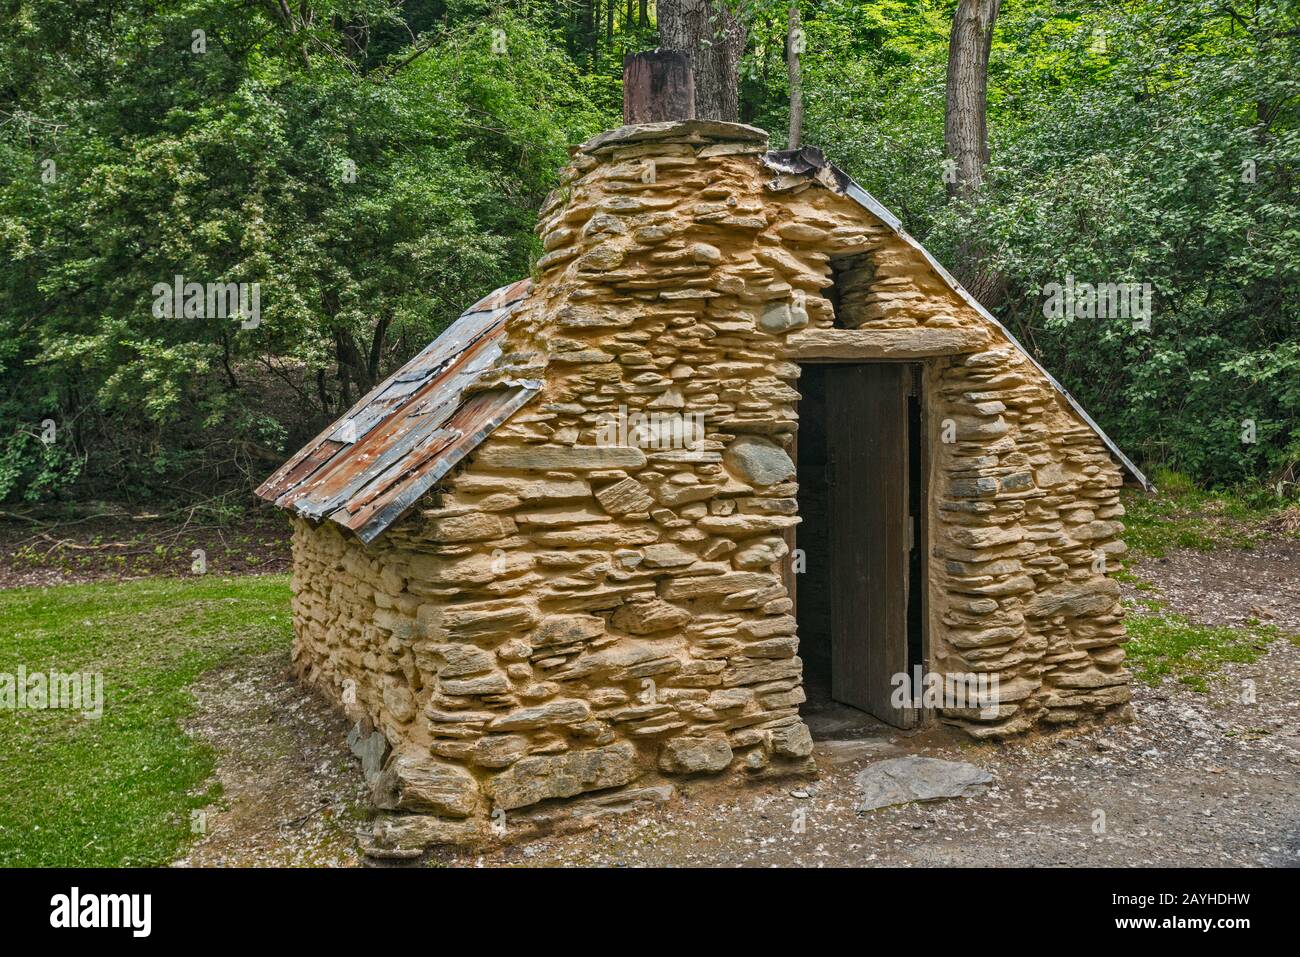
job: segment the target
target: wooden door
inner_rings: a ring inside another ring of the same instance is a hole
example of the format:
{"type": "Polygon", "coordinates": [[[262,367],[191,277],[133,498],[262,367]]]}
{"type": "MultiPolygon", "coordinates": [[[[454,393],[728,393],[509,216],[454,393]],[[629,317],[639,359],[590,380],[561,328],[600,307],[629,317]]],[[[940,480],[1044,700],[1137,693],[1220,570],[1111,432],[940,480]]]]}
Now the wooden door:
{"type": "Polygon", "coordinates": [[[880,363],[828,366],[826,391],[827,456],[831,657],[831,694],[834,699],[867,712],[892,725],[911,728],[918,720],[915,710],[893,708],[894,675],[908,673],[908,589],[913,527],[909,507],[909,434],[908,397],[913,379],[909,365],[880,363]]]}

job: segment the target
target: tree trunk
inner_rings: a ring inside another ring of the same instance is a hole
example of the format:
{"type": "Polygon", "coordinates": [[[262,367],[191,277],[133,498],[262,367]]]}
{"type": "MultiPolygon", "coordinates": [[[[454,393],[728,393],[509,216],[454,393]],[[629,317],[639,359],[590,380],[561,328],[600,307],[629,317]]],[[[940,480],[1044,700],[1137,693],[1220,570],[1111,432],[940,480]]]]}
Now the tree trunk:
{"type": "Polygon", "coordinates": [[[949,196],[970,194],[982,184],[983,170],[989,159],[986,118],[988,62],[995,23],[1001,0],[959,0],[954,17],[950,41],[946,88],[945,143],[947,156],[956,162],[956,182],[947,182],[949,196]]]}
{"type": "Polygon", "coordinates": [[[373,333],[366,369],[368,378],[366,389],[371,387],[379,381],[380,373],[384,351],[386,333],[391,321],[391,318],[383,318],[377,323],[373,333]]]}
{"type": "Polygon", "coordinates": [[[316,376],[316,384],[318,396],[323,413],[327,415],[331,413],[333,406],[332,400],[326,385],[326,374],[323,366],[317,369],[316,376]]]}
{"type": "Polygon", "coordinates": [[[791,3],[789,10],[789,25],[787,39],[787,61],[790,96],[788,149],[796,149],[800,147],[803,116],[803,104],[801,84],[800,57],[803,46],[803,37],[799,7],[797,1],[791,3]]]}
{"type": "MultiPolygon", "coordinates": [[[[989,157],[987,130],[987,70],[995,24],[1001,0],[958,0],[950,38],[946,91],[945,128],[945,149],[948,160],[944,178],[949,198],[977,199],[989,157]]],[[[957,276],[970,293],[987,308],[992,309],[1001,300],[1005,287],[1004,279],[996,271],[983,267],[984,252],[974,243],[963,243],[958,252],[957,276]]]]}
{"type": "Polygon", "coordinates": [[[596,5],[599,0],[584,0],[582,7],[582,36],[583,46],[587,55],[586,65],[589,70],[594,71],[597,40],[597,12],[596,5]]]}
{"type": "Polygon", "coordinates": [[[335,344],[335,354],[340,391],[340,408],[350,407],[352,403],[350,384],[350,366],[348,353],[345,344],[343,331],[335,328],[334,332],[335,344]]]}
{"type": "Polygon", "coordinates": [[[696,108],[698,118],[736,122],[739,114],[738,89],[738,65],[746,43],[746,28],[737,16],[733,15],[720,0],[659,0],[656,9],[662,47],[686,52],[691,58],[695,84],[696,108]]]}
{"type": "Polygon", "coordinates": [[[642,28],[646,27],[649,21],[648,10],[648,4],[649,0],[640,0],[639,9],[638,26],[642,28]]]}

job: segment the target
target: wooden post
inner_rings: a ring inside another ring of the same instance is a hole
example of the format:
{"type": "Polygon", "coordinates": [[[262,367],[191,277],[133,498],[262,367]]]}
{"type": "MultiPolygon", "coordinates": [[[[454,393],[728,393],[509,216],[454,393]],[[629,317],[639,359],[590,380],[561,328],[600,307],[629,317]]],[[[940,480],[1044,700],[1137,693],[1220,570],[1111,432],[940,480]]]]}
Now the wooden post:
{"type": "Polygon", "coordinates": [[[628,125],[692,119],[696,118],[694,80],[688,55],[679,51],[659,49],[651,52],[625,55],[623,88],[624,96],[624,123],[628,125]]]}

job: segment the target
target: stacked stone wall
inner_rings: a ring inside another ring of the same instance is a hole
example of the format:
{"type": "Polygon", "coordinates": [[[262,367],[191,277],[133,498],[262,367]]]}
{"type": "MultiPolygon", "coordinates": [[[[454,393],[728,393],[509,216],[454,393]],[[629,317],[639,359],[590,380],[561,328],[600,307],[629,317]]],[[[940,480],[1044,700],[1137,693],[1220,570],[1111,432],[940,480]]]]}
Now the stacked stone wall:
{"type": "Polygon", "coordinates": [[[795,470],[786,451],[797,428],[799,362],[821,335],[837,349],[854,330],[903,354],[923,340],[930,463],[929,624],[932,669],[997,674],[1000,698],[990,707],[941,712],[977,736],[1001,736],[1093,714],[1127,700],[1121,610],[1104,558],[1121,553],[1117,469],[1100,441],[1024,356],[948,287],[915,249],[863,208],[812,177],[776,175],[760,160],[766,143],[742,127],[695,124],[600,137],[577,152],[538,225],[544,249],[530,296],[510,321],[502,361],[477,387],[524,375],[544,379],[544,391],[484,441],[467,464],[369,547],[330,525],[297,524],[294,534],[296,661],[307,678],[346,702],[394,747],[373,777],[377,802],[390,812],[375,830],[379,844],[475,839],[487,833],[492,813],[530,813],[581,794],[603,803],[662,799],[681,774],[760,776],[811,771],[812,740],[798,713],[804,700],[794,606],[784,584],[789,532],[799,522],[795,470]],[[672,441],[681,422],[704,424],[691,448],[672,441]],[[622,441],[639,414],[647,425],[639,440],[622,441]]]}

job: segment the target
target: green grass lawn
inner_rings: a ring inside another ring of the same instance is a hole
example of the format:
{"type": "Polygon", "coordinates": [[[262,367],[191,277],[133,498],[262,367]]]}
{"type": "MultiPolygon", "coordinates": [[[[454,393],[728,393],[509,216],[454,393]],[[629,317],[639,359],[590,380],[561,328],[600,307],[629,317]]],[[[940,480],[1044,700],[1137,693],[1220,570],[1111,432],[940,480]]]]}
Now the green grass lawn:
{"type": "Polygon", "coordinates": [[[287,575],[231,578],[164,579],[0,591],[0,672],[14,674],[21,663],[29,671],[102,672],[104,706],[98,721],[65,710],[0,710],[0,866],[160,866],[171,861],[190,838],[190,812],[216,798],[213,750],[186,735],[180,724],[194,709],[188,686],[207,670],[247,656],[288,647],[292,634],[287,575]]]}

